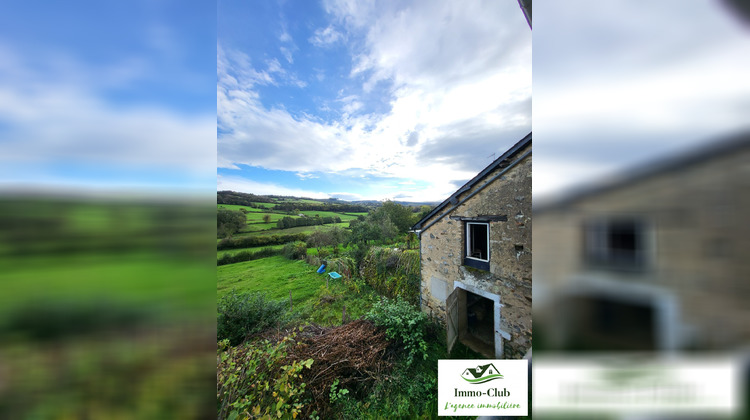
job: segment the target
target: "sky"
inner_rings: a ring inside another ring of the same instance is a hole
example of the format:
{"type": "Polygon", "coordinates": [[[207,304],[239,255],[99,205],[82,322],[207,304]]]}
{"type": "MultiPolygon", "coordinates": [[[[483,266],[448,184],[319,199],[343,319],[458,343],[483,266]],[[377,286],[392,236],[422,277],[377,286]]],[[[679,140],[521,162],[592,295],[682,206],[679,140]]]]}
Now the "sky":
{"type": "Polygon", "coordinates": [[[117,3],[74,0],[60,3],[8,2],[0,16],[0,191],[38,191],[56,193],[117,191],[194,193],[214,190],[216,153],[215,132],[216,10],[213,2],[159,0],[139,0],[117,3]]]}
{"type": "Polygon", "coordinates": [[[720,2],[703,0],[687,2],[676,0],[643,3],[624,0],[597,2],[575,0],[563,2],[537,2],[534,9],[533,70],[534,99],[533,104],[534,147],[533,190],[534,200],[563,196],[579,187],[597,183],[626,172],[628,167],[643,166],[708,146],[723,136],[748,128],[750,109],[750,26],[720,2]]]}
{"type": "Polygon", "coordinates": [[[217,189],[252,193],[360,200],[442,201],[531,131],[531,31],[517,2],[393,1],[380,2],[335,0],[295,2],[279,1],[254,2],[222,0],[218,1],[217,48],[217,189]]]}
{"type": "Polygon", "coordinates": [[[0,190],[119,189],[216,192],[216,188],[259,193],[324,197],[442,201],[524,135],[534,127],[534,198],[541,197],[606,177],[631,166],[685,151],[747,126],[750,109],[750,25],[744,24],[718,1],[658,1],[643,5],[623,0],[603,2],[537,2],[534,13],[532,69],[532,35],[516,2],[358,2],[332,1],[190,2],[137,0],[120,4],[83,1],[46,4],[43,8],[27,2],[9,2],[0,17],[0,190]]]}

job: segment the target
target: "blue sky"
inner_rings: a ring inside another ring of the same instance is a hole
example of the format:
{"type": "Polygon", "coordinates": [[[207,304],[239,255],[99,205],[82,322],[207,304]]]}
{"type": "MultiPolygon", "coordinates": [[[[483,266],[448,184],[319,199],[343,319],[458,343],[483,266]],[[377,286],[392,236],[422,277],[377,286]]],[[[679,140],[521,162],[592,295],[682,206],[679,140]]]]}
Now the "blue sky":
{"type": "Polygon", "coordinates": [[[531,130],[531,32],[516,2],[457,2],[453,1],[377,2],[347,1],[295,2],[279,1],[251,2],[219,0],[218,4],[217,49],[217,129],[218,189],[256,193],[356,199],[394,199],[410,201],[441,201],[531,130]]]}
{"type": "Polygon", "coordinates": [[[11,2],[4,5],[0,20],[0,142],[3,152],[0,156],[0,189],[64,191],[87,189],[143,191],[150,190],[209,191],[215,186],[216,133],[215,116],[216,14],[214,2],[157,1],[138,0],[118,3],[87,1],[56,3],[11,2]]]}

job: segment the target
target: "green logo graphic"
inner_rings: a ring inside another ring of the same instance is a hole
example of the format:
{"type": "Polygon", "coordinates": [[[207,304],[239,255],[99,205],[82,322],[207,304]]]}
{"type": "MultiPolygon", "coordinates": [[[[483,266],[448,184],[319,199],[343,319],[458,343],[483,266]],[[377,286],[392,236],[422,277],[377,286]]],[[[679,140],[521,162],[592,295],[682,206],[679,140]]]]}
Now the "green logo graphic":
{"type": "Polygon", "coordinates": [[[502,379],[503,376],[491,362],[490,364],[477,366],[476,368],[466,368],[460,376],[466,381],[473,384],[479,384],[488,382],[497,379],[502,379]]]}

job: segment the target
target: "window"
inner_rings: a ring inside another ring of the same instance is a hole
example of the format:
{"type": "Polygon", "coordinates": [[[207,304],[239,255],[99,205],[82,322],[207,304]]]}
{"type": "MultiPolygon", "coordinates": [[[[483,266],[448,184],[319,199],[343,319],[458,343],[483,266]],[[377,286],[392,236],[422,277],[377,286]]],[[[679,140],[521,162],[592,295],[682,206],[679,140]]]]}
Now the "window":
{"type": "Polygon", "coordinates": [[[585,226],[584,249],[585,262],[591,265],[601,267],[626,270],[637,270],[645,268],[648,245],[646,233],[646,224],[636,219],[614,219],[612,220],[602,220],[589,223],[585,226]]]}
{"type": "Polygon", "coordinates": [[[489,270],[489,223],[466,222],[466,251],[464,260],[464,264],[479,269],[489,270]]]}

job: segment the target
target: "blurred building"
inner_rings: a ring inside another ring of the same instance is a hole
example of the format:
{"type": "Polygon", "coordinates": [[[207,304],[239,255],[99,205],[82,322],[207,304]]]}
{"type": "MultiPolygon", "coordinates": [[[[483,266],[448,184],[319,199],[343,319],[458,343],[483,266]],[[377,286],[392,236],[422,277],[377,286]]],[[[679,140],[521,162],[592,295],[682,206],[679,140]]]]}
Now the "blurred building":
{"type": "Polygon", "coordinates": [[[750,343],[750,225],[750,133],[744,133],[681,156],[632,170],[616,180],[543,206],[535,206],[534,315],[537,346],[552,350],[721,350],[734,349],[750,343]]]}
{"type": "Polygon", "coordinates": [[[531,159],[532,137],[529,133],[416,224],[413,229],[419,232],[421,245],[421,302],[422,310],[445,321],[448,329],[448,345],[449,351],[457,340],[489,358],[522,358],[531,347],[531,159]]]}

